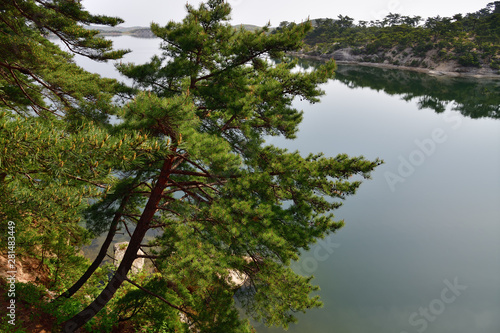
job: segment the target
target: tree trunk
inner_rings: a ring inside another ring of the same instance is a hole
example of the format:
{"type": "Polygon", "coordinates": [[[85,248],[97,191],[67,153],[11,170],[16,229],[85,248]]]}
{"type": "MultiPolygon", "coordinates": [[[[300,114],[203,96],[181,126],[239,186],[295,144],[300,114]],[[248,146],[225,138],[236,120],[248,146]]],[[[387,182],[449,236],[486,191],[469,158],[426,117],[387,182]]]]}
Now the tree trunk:
{"type": "Polygon", "coordinates": [[[126,278],[128,273],[131,268],[146,233],[149,229],[150,223],[156,213],[158,205],[162,197],[162,194],[168,180],[175,157],[171,155],[164,163],[158,179],[151,193],[150,197],[133,233],[123,259],[120,264],[115,273],[106,287],[94,301],[82,311],[64,323],[63,324],[63,332],[69,333],[74,331],[81,327],[96,315],[111,299],[126,278]]]}
{"type": "Polygon", "coordinates": [[[111,244],[116,233],[118,224],[122,216],[122,213],[128,201],[129,197],[128,194],[122,201],[118,210],[115,214],[114,218],[111,224],[106,238],[101,247],[100,251],[95,259],[91,265],[78,281],[65,292],[56,298],[56,300],[63,298],[69,298],[77,292],[86,282],[100,265],[105,257],[110,244],[111,244]]]}

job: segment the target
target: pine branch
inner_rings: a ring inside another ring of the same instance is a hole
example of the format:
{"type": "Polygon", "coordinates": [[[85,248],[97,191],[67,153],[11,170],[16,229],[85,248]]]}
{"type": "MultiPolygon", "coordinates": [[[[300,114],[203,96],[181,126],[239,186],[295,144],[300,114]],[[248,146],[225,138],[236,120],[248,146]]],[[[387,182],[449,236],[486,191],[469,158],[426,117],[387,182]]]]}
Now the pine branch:
{"type": "Polygon", "coordinates": [[[252,60],[253,59],[260,56],[260,55],[264,54],[270,50],[265,49],[265,50],[258,52],[243,59],[226,67],[225,68],[211,73],[201,77],[197,78],[196,81],[197,82],[208,79],[221,74],[229,70],[245,64],[252,60]]]}
{"type": "Polygon", "coordinates": [[[23,85],[19,80],[14,72],[12,68],[9,68],[9,72],[10,72],[17,85],[21,90],[25,97],[29,99],[29,100],[32,104],[31,106],[33,110],[36,114],[40,115],[42,114],[38,111],[36,107],[51,113],[55,115],[57,115],[57,113],[39,104],[38,102],[34,101],[30,94],[27,93],[23,85]]]}
{"type": "Polygon", "coordinates": [[[108,185],[101,184],[88,180],[82,178],[77,176],[74,176],[70,174],[65,174],[66,177],[80,181],[91,184],[97,187],[104,189],[108,188],[108,185]]]}
{"type": "Polygon", "coordinates": [[[129,279],[130,278],[125,277],[123,281],[126,281],[148,294],[162,301],[166,304],[175,309],[185,314],[192,319],[193,316],[194,315],[181,308],[171,303],[167,300],[161,296],[155,293],[150,291],[134,282],[129,279]]]}

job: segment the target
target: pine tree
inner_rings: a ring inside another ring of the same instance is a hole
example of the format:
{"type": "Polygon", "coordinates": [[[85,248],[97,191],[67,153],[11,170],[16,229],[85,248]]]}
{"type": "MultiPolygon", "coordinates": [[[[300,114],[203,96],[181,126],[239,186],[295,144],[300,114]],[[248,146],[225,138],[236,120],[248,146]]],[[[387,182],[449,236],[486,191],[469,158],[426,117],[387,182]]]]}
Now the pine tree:
{"type": "MultiPolygon", "coordinates": [[[[18,255],[30,255],[55,262],[56,270],[52,287],[57,290],[62,275],[70,276],[77,273],[70,267],[64,267],[63,263],[78,262],[79,268],[83,262],[75,257],[77,247],[96,235],[83,228],[82,212],[90,200],[96,200],[109,192],[115,195],[120,182],[116,175],[118,171],[124,171],[160,149],[152,147],[146,137],[134,132],[113,132],[107,119],[118,110],[112,103],[117,87],[116,80],[105,79],[85,71],[76,65],[72,59],[73,52],[98,61],[120,58],[127,51],[114,51],[110,42],[97,35],[97,31],[86,29],[83,25],[92,24],[115,25],[123,21],[115,18],[91,15],[76,1],[35,1],[27,0],[7,1],[1,0],[0,5],[0,190],[0,220],[16,222],[18,255]],[[72,53],[62,51],[50,37],[58,38],[72,53]]],[[[2,233],[2,248],[6,243],[3,239],[7,233],[2,233]]]]}
{"type": "Polygon", "coordinates": [[[56,37],[72,52],[100,61],[120,58],[126,51],[113,51],[111,42],[97,35],[98,31],[85,28],[89,24],[115,25],[122,22],[120,19],[101,16],[94,16],[85,11],[79,1],[57,0],[53,1],[15,0],[1,0],[0,5],[0,47],[2,51],[0,57],[0,100],[6,109],[10,109],[22,115],[40,115],[51,114],[79,117],[83,115],[102,119],[102,112],[95,112],[109,109],[110,90],[114,85],[114,81],[102,79],[96,75],[84,71],[73,62],[71,54],[63,51],[48,37],[56,37]]]}
{"type": "MultiPolygon", "coordinates": [[[[229,25],[230,6],[222,0],[210,0],[196,8],[187,4],[188,16],[180,23],[169,22],[166,26],[152,25],[153,32],[163,40],[162,53],[143,66],[128,64],[120,66],[122,73],[135,80],[138,95],[123,108],[121,130],[138,132],[153,138],[163,147],[164,155],[137,166],[129,181],[135,185],[127,188],[131,196],[145,198],[145,202],[120,200],[123,216],[136,224],[124,257],[105,288],[85,309],[64,324],[64,331],[71,332],[82,326],[106,306],[125,280],[138,288],[131,298],[124,296],[121,316],[125,318],[138,311],[132,304],[140,299],[158,305],[145,310],[149,316],[170,327],[190,327],[203,332],[250,332],[249,324],[240,318],[234,302],[235,294],[250,316],[269,325],[286,327],[295,320],[293,313],[322,305],[317,296],[310,297],[316,287],[310,284],[312,277],[297,276],[289,267],[292,260],[297,260],[299,252],[342,226],[343,221],[335,221],[331,211],[339,207],[346,196],[354,194],[361,182],[348,180],[356,174],[368,179],[370,173],[381,161],[368,161],[361,157],[351,158],[343,154],[327,158],[319,154],[305,156],[266,144],[265,137],[281,135],[292,140],[295,136],[303,114],[291,105],[296,97],[315,103],[323,93],[317,86],[334,76],[335,64],[330,62],[309,73],[293,71],[297,62],[287,59],[285,52],[299,49],[310,24],[285,26],[279,33],[269,34],[269,26],[253,32],[229,25]],[[140,248],[154,264],[155,274],[140,283],[127,276],[140,248]],[[236,272],[245,276],[248,284],[241,291],[229,275],[236,272]],[[159,236],[146,245],[145,234],[150,229],[159,230],[159,236]]],[[[96,207],[106,207],[104,198],[96,207]]]]}

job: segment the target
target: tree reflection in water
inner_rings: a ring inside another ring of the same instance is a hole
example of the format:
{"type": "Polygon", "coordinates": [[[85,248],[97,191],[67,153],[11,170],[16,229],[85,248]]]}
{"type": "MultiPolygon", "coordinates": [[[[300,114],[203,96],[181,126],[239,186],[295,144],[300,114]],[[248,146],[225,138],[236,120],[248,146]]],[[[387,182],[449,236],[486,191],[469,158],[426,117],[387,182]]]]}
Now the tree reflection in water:
{"type": "MultiPolygon", "coordinates": [[[[427,74],[405,70],[389,69],[356,65],[347,65],[339,64],[335,79],[353,89],[358,88],[368,88],[378,91],[382,91],[390,95],[400,95],[403,100],[408,101],[416,100],[419,109],[429,108],[438,113],[444,112],[451,103],[451,110],[459,111],[462,115],[475,119],[486,118],[500,119],[500,79],[479,78],[467,77],[434,76],[427,74]]],[[[307,69],[316,67],[320,62],[314,60],[299,58],[298,63],[301,68],[307,69]]]]}

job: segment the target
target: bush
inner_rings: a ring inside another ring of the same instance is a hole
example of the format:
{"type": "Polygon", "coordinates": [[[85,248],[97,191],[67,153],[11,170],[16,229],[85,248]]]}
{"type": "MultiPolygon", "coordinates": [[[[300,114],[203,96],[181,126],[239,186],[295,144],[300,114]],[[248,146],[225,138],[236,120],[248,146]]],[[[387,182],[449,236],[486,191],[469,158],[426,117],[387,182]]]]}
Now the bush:
{"type": "Polygon", "coordinates": [[[363,53],[361,49],[358,47],[356,47],[352,49],[352,54],[354,55],[358,55],[363,53]]]}
{"type": "Polygon", "coordinates": [[[438,57],[441,58],[445,58],[447,57],[449,53],[447,49],[443,48],[438,52],[438,57]]]}
{"type": "Polygon", "coordinates": [[[434,45],[431,43],[423,43],[425,44],[420,44],[414,47],[414,54],[420,57],[424,57],[428,51],[430,51],[433,47],[434,45]]]}
{"type": "Polygon", "coordinates": [[[411,67],[420,67],[418,66],[422,63],[420,62],[422,61],[415,59],[414,60],[413,59],[409,65],[411,67]]]}
{"type": "Polygon", "coordinates": [[[500,70],[500,59],[493,59],[490,64],[490,66],[491,68],[496,70],[500,70]]]}
{"type": "Polygon", "coordinates": [[[478,54],[474,52],[469,52],[471,53],[467,53],[458,57],[458,60],[459,64],[465,67],[478,67],[480,66],[478,54]]]}
{"type": "Polygon", "coordinates": [[[449,47],[450,45],[450,43],[446,41],[442,40],[443,41],[439,41],[437,45],[437,47],[441,49],[445,49],[449,47]]]}

